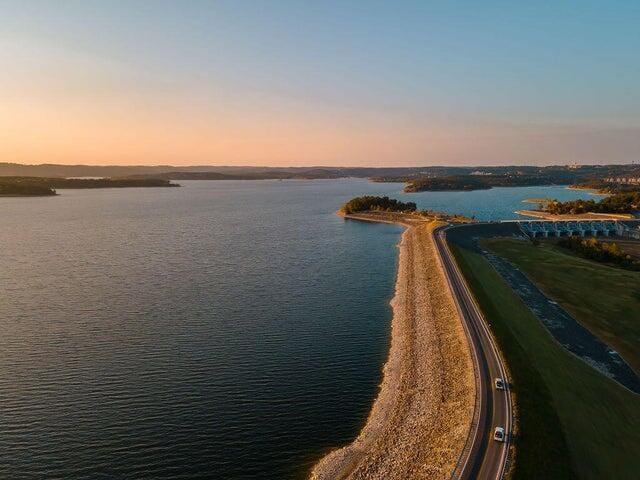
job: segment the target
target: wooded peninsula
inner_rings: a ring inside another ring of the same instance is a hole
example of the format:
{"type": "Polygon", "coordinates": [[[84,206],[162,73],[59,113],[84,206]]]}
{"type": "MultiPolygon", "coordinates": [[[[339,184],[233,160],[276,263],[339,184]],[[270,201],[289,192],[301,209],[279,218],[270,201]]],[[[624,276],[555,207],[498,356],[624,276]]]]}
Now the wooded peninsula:
{"type": "Polygon", "coordinates": [[[554,215],[570,214],[572,215],[588,213],[630,214],[640,210],[640,187],[636,187],[636,190],[627,192],[614,194],[597,201],[591,199],[587,200],[577,200],[561,202],[556,200],[546,203],[544,207],[544,211],[554,215]]]}
{"type": "Polygon", "coordinates": [[[168,180],[157,178],[72,178],[36,177],[6,176],[8,177],[0,177],[0,196],[53,196],[57,194],[56,189],[79,189],[112,188],[151,187],[178,187],[179,185],[168,180]]]}

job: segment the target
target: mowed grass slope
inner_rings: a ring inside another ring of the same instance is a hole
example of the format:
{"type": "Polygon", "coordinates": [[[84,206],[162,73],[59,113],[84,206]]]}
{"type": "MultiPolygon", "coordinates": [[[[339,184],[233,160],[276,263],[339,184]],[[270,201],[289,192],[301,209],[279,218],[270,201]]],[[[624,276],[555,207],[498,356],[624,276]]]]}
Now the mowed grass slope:
{"type": "Polygon", "coordinates": [[[535,246],[531,243],[507,239],[494,239],[486,242],[487,247],[516,265],[549,297],[556,301],[576,319],[594,334],[619,352],[636,373],[640,373],[640,273],[613,267],[578,257],[550,244],[545,243],[535,246]]]}
{"type": "Polygon", "coordinates": [[[515,438],[516,450],[514,479],[544,478],[549,479],[581,478],[588,479],[637,479],[640,468],[640,398],[598,372],[558,345],[533,314],[492,267],[480,254],[452,245],[454,253],[488,321],[505,357],[511,374],[518,413],[518,427],[515,438]]]}

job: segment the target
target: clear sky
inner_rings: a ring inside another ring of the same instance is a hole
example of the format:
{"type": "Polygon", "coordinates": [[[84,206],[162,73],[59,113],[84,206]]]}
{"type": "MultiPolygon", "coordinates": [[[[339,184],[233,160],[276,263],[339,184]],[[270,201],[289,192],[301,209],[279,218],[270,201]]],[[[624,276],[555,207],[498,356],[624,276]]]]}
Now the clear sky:
{"type": "Polygon", "coordinates": [[[0,0],[0,161],[27,163],[280,165],[342,165],[346,166],[606,163],[640,162],[640,1],[438,1],[213,1],[70,1],[0,0]]]}

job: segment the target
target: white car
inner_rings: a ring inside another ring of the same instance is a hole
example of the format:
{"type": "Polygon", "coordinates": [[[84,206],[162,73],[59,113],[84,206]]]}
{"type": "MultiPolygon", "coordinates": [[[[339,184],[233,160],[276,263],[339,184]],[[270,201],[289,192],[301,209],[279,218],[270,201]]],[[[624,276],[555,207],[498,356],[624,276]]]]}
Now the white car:
{"type": "Polygon", "coordinates": [[[503,427],[496,427],[494,431],[494,440],[499,442],[503,442],[505,438],[505,432],[503,427]]]}
{"type": "Polygon", "coordinates": [[[495,378],[494,383],[496,389],[499,390],[505,390],[505,383],[503,379],[501,378],[495,378]]]}

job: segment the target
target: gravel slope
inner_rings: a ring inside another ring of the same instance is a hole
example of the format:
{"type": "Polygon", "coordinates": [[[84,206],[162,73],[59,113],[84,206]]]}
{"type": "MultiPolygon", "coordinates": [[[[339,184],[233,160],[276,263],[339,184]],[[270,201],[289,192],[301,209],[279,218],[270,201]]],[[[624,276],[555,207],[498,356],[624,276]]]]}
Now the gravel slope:
{"type": "Polygon", "coordinates": [[[314,467],[311,476],[313,480],[358,479],[447,479],[453,470],[465,442],[472,418],[475,393],[472,360],[464,331],[436,253],[432,235],[433,223],[411,221],[403,223],[407,228],[402,237],[396,291],[392,301],[393,311],[391,348],[384,369],[384,378],[366,424],[355,441],[348,446],[332,451],[314,467]]]}

